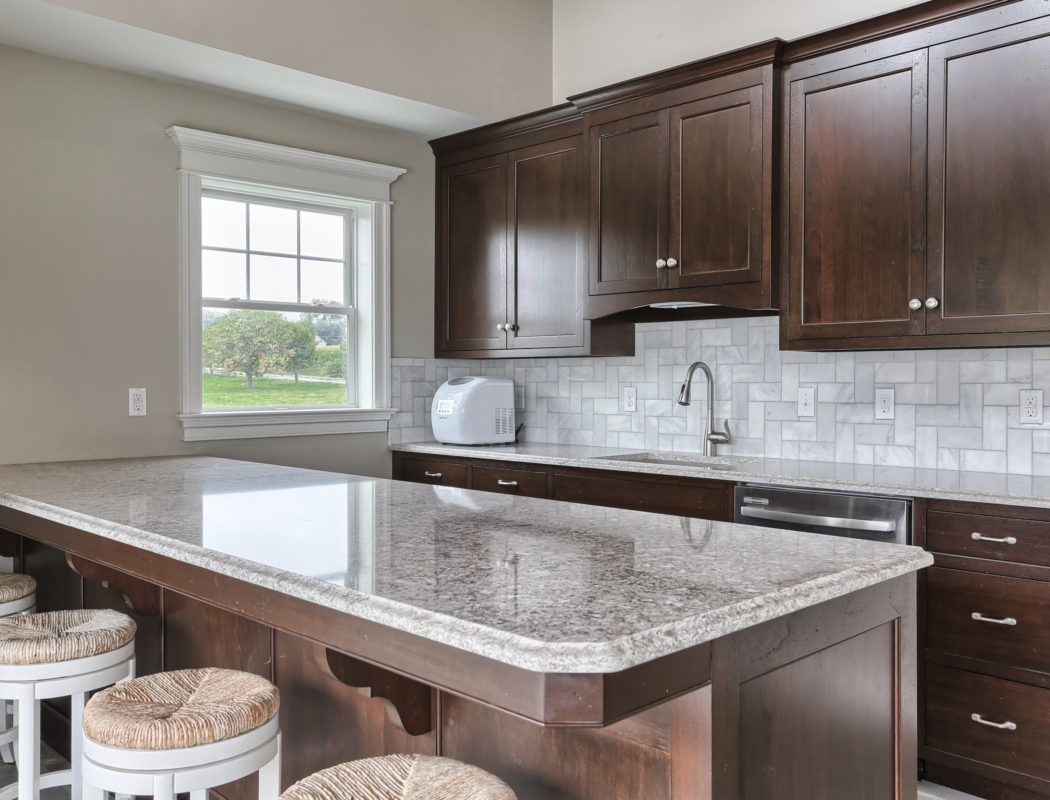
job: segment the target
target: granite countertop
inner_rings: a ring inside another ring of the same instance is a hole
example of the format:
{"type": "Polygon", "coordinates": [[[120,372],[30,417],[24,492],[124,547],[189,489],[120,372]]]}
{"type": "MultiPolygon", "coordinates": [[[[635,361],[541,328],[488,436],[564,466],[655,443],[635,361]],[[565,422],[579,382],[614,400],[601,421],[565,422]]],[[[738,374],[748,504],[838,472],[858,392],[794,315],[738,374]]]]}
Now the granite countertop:
{"type": "MultiPolygon", "coordinates": [[[[819,462],[740,456],[725,456],[728,469],[709,469],[693,466],[616,461],[613,457],[635,453],[640,451],[600,447],[536,443],[482,446],[450,445],[431,441],[391,445],[392,450],[410,453],[478,458],[641,473],[685,476],[810,488],[854,491],[899,496],[1050,508],[1050,477],[819,462]]],[[[696,454],[680,454],[687,458],[696,458],[696,454]]],[[[674,457],[674,453],[660,453],[664,457],[674,457]]]]}
{"type": "Polygon", "coordinates": [[[496,494],[206,457],[170,457],[0,466],[0,505],[195,565],[525,669],[548,672],[614,672],[928,566],[933,558],[918,548],[496,494]]]}

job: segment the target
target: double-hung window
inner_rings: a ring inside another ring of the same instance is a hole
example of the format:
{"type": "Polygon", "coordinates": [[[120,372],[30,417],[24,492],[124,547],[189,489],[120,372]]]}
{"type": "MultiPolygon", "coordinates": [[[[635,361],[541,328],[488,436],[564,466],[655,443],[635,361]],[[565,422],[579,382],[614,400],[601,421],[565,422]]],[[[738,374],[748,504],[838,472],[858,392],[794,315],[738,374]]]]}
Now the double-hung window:
{"type": "Polygon", "coordinates": [[[179,146],[182,205],[182,424],[184,441],[385,430],[389,416],[389,185],[403,169],[174,127],[167,131],[179,146]]]}

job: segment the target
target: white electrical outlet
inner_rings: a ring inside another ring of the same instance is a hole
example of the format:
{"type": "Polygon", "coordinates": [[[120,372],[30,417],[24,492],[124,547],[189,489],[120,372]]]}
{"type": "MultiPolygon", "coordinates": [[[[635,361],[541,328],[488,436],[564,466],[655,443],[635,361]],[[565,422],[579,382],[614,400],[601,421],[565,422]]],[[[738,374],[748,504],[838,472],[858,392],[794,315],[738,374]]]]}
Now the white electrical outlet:
{"type": "Polygon", "coordinates": [[[129,416],[145,416],[147,412],[146,388],[129,388],[129,416]]]}
{"type": "Polygon", "coordinates": [[[890,388],[877,388],[875,391],[875,419],[887,419],[891,420],[895,418],[894,389],[890,388]]]}
{"type": "Polygon", "coordinates": [[[622,390],[622,410],[625,412],[637,412],[637,394],[636,387],[632,386],[625,386],[622,390]]]}
{"type": "Polygon", "coordinates": [[[800,387],[798,390],[798,396],[797,400],[798,404],[797,413],[799,417],[815,417],[815,389],[812,387],[800,387]]]}
{"type": "Polygon", "coordinates": [[[1020,391],[1019,407],[1021,424],[1043,424],[1043,390],[1030,389],[1020,391]]]}

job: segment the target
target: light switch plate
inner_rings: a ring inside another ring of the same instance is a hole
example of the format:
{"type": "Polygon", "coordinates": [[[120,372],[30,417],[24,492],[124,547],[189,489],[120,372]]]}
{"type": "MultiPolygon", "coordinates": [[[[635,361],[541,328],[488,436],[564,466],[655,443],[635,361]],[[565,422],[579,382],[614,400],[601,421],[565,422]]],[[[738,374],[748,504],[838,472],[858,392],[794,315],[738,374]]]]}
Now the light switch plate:
{"type": "Polygon", "coordinates": [[[875,391],[875,419],[884,419],[891,420],[895,418],[894,388],[877,388],[875,391]]]}
{"type": "Polygon", "coordinates": [[[800,387],[798,390],[798,401],[797,414],[800,418],[805,417],[815,417],[815,391],[814,387],[800,387]]]}
{"type": "Polygon", "coordinates": [[[1029,389],[1020,391],[1019,410],[1021,424],[1043,424],[1043,389],[1029,389]]]}

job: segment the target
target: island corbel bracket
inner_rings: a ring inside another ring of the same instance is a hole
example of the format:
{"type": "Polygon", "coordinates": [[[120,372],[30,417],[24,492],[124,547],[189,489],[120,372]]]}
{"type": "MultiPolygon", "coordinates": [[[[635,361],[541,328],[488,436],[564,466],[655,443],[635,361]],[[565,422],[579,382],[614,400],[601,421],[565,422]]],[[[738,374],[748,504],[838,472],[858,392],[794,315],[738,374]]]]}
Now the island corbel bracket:
{"type": "Polygon", "coordinates": [[[432,692],[430,687],[368,663],[359,660],[335,650],[324,648],[328,670],[334,678],[347,685],[358,689],[367,696],[381,700],[391,722],[412,736],[418,736],[433,731],[432,692]]]}
{"type": "Polygon", "coordinates": [[[127,608],[138,615],[146,617],[157,616],[161,613],[161,592],[159,587],[129,575],[67,552],[66,557],[67,565],[76,573],[88,580],[100,583],[103,587],[114,590],[120,593],[127,608]]]}

